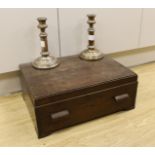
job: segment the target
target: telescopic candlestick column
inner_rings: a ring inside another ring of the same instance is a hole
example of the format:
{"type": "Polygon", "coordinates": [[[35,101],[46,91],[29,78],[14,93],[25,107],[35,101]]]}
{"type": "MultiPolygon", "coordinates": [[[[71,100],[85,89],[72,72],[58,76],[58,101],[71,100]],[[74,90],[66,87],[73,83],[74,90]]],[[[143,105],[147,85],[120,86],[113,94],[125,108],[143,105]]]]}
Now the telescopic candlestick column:
{"type": "Polygon", "coordinates": [[[96,60],[100,59],[104,57],[103,53],[99,51],[99,50],[95,48],[95,31],[94,27],[93,27],[96,22],[95,20],[95,16],[94,14],[90,14],[86,16],[88,17],[88,19],[87,23],[89,24],[88,33],[88,48],[82,52],[81,51],[80,57],[85,60],[96,60]]]}
{"type": "Polygon", "coordinates": [[[37,68],[38,69],[48,69],[56,67],[58,64],[59,66],[59,63],[57,59],[58,58],[56,58],[53,56],[49,54],[48,47],[47,33],[45,31],[46,28],[48,27],[46,23],[47,18],[45,17],[41,17],[37,18],[37,19],[39,23],[38,28],[40,29],[40,33],[39,37],[40,35],[41,47],[41,56],[36,59],[32,62],[33,67],[37,68]]]}

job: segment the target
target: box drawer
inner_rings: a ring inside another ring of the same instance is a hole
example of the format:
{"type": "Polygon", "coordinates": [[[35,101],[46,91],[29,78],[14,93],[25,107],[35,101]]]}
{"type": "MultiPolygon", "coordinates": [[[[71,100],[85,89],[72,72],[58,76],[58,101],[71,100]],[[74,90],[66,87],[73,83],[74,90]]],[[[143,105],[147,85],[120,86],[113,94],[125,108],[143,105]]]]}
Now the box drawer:
{"type": "Polygon", "coordinates": [[[57,130],[63,128],[70,126],[96,118],[110,114],[116,112],[124,110],[128,110],[134,108],[135,104],[135,98],[136,94],[137,82],[134,82],[127,84],[117,87],[109,89],[92,92],[91,93],[78,96],[64,100],[52,103],[47,103],[46,105],[35,108],[35,112],[37,117],[38,132],[38,137],[40,138],[46,136],[52,132],[57,130]]]}

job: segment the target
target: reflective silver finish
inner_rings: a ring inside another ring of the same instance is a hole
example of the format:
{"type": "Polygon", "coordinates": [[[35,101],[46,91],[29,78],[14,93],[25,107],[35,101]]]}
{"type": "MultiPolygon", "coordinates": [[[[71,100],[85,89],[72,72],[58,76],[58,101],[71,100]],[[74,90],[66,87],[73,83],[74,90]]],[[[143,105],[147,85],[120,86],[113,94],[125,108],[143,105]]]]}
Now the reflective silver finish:
{"type": "Polygon", "coordinates": [[[51,56],[46,56],[48,57],[38,57],[37,60],[36,58],[34,62],[32,62],[33,67],[37,68],[38,69],[48,69],[53,68],[59,65],[59,63],[57,59],[55,57],[51,56]]]}
{"type": "Polygon", "coordinates": [[[98,60],[104,57],[103,53],[102,53],[97,49],[87,49],[83,51],[80,55],[81,58],[85,60],[98,60]]]}
{"type": "Polygon", "coordinates": [[[37,68],[38,69],[50,69],[55,67],[59,65],[59,61],[53,56],[49,54],[48,48],[47,33],[46,34],[45,30],[47,27],[46,20],[48,19],[45,17],[40,17],[37,19],[39,23],[38,27],[40,30],[41,31],[39,37],[40,35],[41,47],[41,56],[36,59],[32,62],[33,67],[37,68]]]}
{"type": "Polygon", "coordinates": [[[96,22],[95,20],[95,16],[94,14],[91,14],[87,15],[88,19],[87,23],[89,24],[88,33],[88,48],[83,51],[80,53],[80,57],[85,60],[96,60],[100,59],[104,57],[104,54],[102,52],[95,48],[95,31],[94,27],[93,27],[96,22]]]}

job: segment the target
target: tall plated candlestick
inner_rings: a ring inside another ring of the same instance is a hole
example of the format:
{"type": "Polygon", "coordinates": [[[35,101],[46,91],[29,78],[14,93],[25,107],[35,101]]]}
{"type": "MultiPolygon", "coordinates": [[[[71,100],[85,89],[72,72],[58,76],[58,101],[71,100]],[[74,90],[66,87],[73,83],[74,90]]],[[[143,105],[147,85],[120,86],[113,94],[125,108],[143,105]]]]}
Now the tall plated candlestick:
{"type": "Polygon", "coordinates": [[[94,14],[91,14],[87,15],[88,19],[87,23],[89,24],[88,33],[88,48],[82,52],[81,52],[80,56],[82,59],[89,60],[96,60],[100,59],[104,57],[103,53],[99,51],[99,50],[95,48],[95,31],[94,27],[93,27],[96,22],[95,20],[95,16],[94,14]]]}
{"type": "Polygon", "coordinates": [[[58,58],[56,58],[53,56],[49,54],[48,47],[47,33],[45,31],[46,28],[48,27],[46,23],[47,18],[45,17],[41,17],[37,18],[37,19],[39,23],[38,28],[40,29],[40,33],[39,37],[40,35],[41,47],[41,56],[36,59],[32,62],[33,67],[37,68],[38,69],[48,69],[56,67],[59,63],[57,59],[58,58]]]}

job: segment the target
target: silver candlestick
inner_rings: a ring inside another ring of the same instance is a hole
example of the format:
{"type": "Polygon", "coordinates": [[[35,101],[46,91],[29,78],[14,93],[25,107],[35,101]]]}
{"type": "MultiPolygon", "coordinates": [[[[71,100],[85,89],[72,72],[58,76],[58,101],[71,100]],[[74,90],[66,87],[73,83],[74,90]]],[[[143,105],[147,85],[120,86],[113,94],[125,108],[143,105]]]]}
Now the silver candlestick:
{"type": "Polygon", "coordinates": [[[86,16],[88,17],[88,19],[87,23],[89,24],[88,33],[88,48],[85,50],[81,52],[80,57],[85,60],[96,60],[100,59],[104,57],[103,53],[99,51],[99,50],[95,48],[95,31],[94,27],[93,27],[96,22],[95,20],[95,16],[94,14],[90,14],[86,16]]]}
{"type": "Polygon", "coordinates": [[[48,69],[53,68],[59,65],[59,63],[57,59],[58,58],[56,58],[53,56],[49,54],[48,47],[47,33],[45,31],[46,28],[48,27],[46,23],[47,18],[45,17],[41,17],[37,18],[37,19],[39,23],[38,28],[40,29],[40,33],[39,37],[40,35],[41,47],[41,56],[36,59],[32,62],[33,67],[37,68],[38,69],[48,69]]]}

